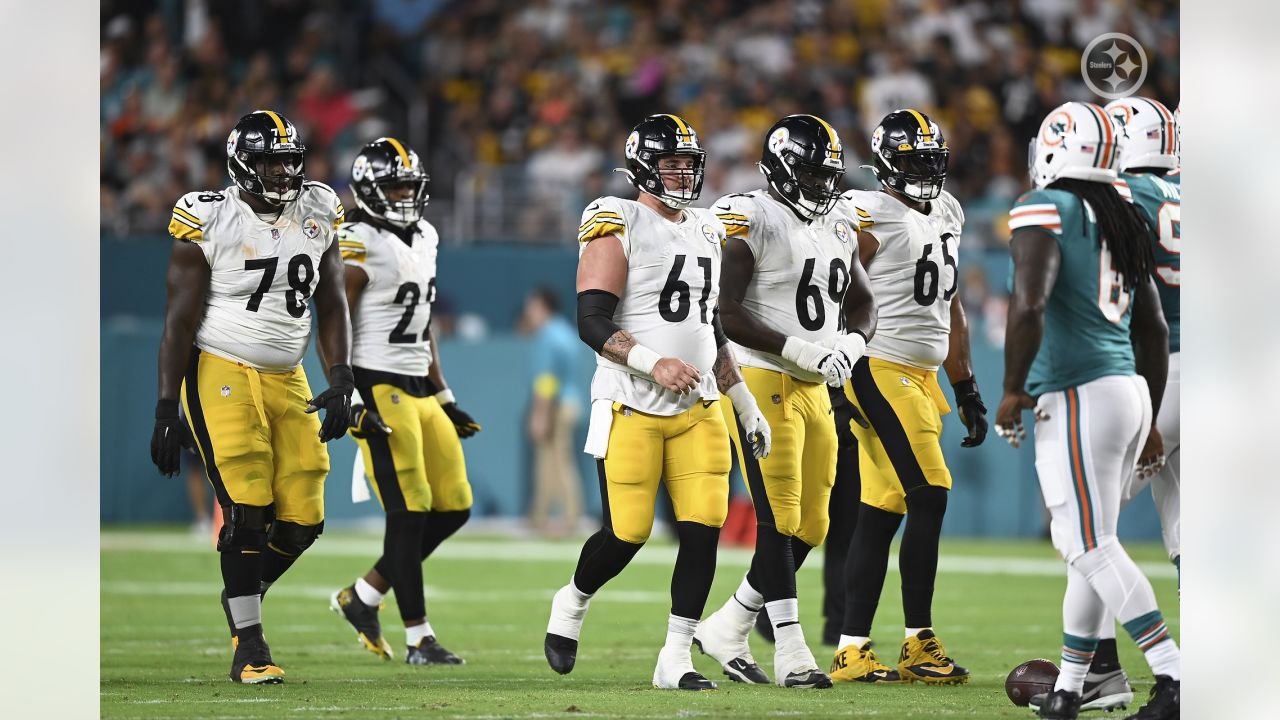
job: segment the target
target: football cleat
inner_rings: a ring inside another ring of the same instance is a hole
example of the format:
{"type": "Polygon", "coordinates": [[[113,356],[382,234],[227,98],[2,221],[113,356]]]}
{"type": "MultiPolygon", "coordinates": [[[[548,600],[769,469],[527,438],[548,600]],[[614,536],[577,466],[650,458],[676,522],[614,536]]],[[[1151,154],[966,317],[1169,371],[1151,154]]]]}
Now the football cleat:
{"type": "Polygon", "coordinates": [[[284,671],[272,661],[270,651],[264,638],[259,635],[255,637],[236,637],[233,641],[235,650],[229,676],[233,682],[245,684],[279,684],[284,682],[284,671]]]}
{"type": "MultiPolygon", "coordinates": [[[[767,684],[771,681],[752,656],[747,640],[753,624],[752,613],[739,605],[739,617],[735,618],[730,615],[732,607],[723,607],[710,615],[699,624],[692,641],[702,653],[710,656],[720,663],[726,676],[736,682],[752,684],[767,684]]],[[[729,602],[737,604],[732,597],[729,602]]]]}
{"type": "Polygon", "coordinates": [[[813,656],[805,644],[801,641],[796,648],[788,650],[775,650],[774,669],[775,683],[780,687],[802,689],[824,689],[833,687],[832,679],[819,669],[813,656]]]}
{"type": "Polygon", "coordinates": [[[1149,701],[1134,714],[1124,720],[1177,720],[1180,716],[1180,681],[1164,675],[1157,675],[1155,684],[1150,692],[1149,701]]]}
{"type": "Polygon", "coordinates": [[[559,674],[567,674],[573,670],[575,664],[581,627],[590,602],[590,598],[579,604],[570,585],[566,585],[556,592],[553,597],[551,611],[544,643],[544,653],[551,668],[559,674]]]}
{"type": "Polygon", "coordinates": [[[675,649],[664,646],[659,654],[653,677],[653,686],[660,689],[672,689],[696,691],[717,689],[717,685],[695,670],[688,650],[675,649]]]}
{"type": "MultiPolygon", "coordinates": [[[[1104,673],[1087,673],[1081,695],[1081,711],[1094,710],[1104,710],[1109,711],[1126,708],[1133,701],[1133,692],[1123,668],[1104,673]]],[[[1029,706],[1037,708],[1044,702],[1045,694],[1037,694],[1030,699],[1029,706]]]]}
{"type": "Polygon", "coordinates": [[[415,647],[411,646],[407,648],[406,663],[410,665],[463,665],[465,661],[439,644],[434,636],[427,636],[415,647]]]}
{"type": "Polygon", "coordinates": [[[382,635],[378,614],[379,607],[372,607],[362,602],[352,586],[347,586],[331,595],[329,606],[334,612],[345,619],[356,631],[358,641],[363,648],[383,660],[389,660],[394,656],[390,645],[382,635]]]}
{"type": "Polygon", "coordinates": [[[903,643],[898,664],[898,671],[902,678],[908,682],[919,681],[928,684],[960,684],[968,682],[969,678],[968,670],[954,663],[932,630],[925,629],[920,631],[917,636],[906,639],[903,643]]]}
{"type": "Polygon", "coordinates": [[[835,682],[858,682],[872,684],[897,684],[902,682],[901,676],[897,670],[889,667],[880,662],[871,647],[872,643],[869,639],[862,648],[850,643],[836,652],[830,669],[830,679],[835,682]]]}
{"type": "Polygon", "coordinates": [[[1038,717],[1054,720],[1074,720],[1078,717],[1081,705],[1081,696],[1068,690],[1056,690],[1046,695],[1044,703],[1038,708],[1038,717]]]}

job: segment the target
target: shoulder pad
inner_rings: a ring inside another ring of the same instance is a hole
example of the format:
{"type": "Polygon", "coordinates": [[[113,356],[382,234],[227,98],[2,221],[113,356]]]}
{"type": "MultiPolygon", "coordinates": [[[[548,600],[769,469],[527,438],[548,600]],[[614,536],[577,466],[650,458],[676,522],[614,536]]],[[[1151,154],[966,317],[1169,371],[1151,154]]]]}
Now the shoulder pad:
{"type": "Polygon", "coordinates": [[[872,228],[876,222],[879,212],[882,193],[875,191],[855,190],[848,191],[841,197],[853,207],[853,215],[857,222],[857,230],[861,232],[872,228]]]}
{"type": "Polygon", "coordinates": [[[1061,233],[1062,225],[1060,206],[1062,199],[1058,194],[1063,191],[1040,189],[1025,193],[1017,199],[1009,217],[1009,228],[1010,232],[1022,227],[1039,227],[1056,234],[1061,233]]]}
{"type": "Polygon", "coordinates": [[[587,206],[582,215],[582,220],[578,233],[578,242],[586,243],[598,238],[613,234],[624,235],[627,230],[627,222],[620,199],[610,196],[604,196],[597,199],[587,206]]]}
{"type": "Polygon", "coordinates": [[[730,194],[719,199],[714,203],[712,211],[723,226],[726,237],[745,237],[749,235],[754,217],[757,213],[758,206],[749,194],[730,194]]]}
{"type": "Polygon", "coordinates": [[[226,194],[221,191],[193,191],[185,194],[174,205],[168,229],[169,233],[176,239],[200,243],[204,241],[203,230],[215,213],[218,206],[226,200],[226,194]]]}
{"type": "Polygon", "coordinates": [[[363,263],[367,257],[369,237],[377,233],[373,228],[365,223],[360,222],[344,223],[337,226],[335,233],[342,260],[357,263],[363,263]]]}
{"type": "Polygon", "coordinates": [[[318,209],[332,214],[331,227],[335,228],[344,221],[345,209],[338,194],[331,187],[324,183],[316,181],[306,181],[303,187],[304,192],[309,190],[314,196],[314,203],[318,209]]]}

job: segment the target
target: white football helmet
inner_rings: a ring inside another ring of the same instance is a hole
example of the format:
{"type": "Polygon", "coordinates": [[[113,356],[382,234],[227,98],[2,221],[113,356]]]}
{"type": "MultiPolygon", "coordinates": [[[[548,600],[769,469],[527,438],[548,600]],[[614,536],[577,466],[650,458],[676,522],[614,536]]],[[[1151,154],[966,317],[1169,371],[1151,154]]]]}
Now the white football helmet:
{"type": "Polygon", "coordinates": [[[1039,189],[1061,178],[1070,178],[1088,181],[1112,183],[1117,177],[1115,166],[1117,146],[1115,129],[1104,110],[1096,104],[1083,102],[1068,102],[1051,111],[1042,123],[1036,137],[1031,140],[1029,150],[1029,171],[1032,182],[1039,189]]]}
{"type": "Polygon", "coordinates": [[[1125,171],[1135,168],[1150,167],[1172,169],[1178,167],[1177,128],[1174,115],[1161,102],[1148,98],[1133,96],[1111,101],[1104,109],[1112,119],[1119,137],[1118,170],[1125,171]]]}

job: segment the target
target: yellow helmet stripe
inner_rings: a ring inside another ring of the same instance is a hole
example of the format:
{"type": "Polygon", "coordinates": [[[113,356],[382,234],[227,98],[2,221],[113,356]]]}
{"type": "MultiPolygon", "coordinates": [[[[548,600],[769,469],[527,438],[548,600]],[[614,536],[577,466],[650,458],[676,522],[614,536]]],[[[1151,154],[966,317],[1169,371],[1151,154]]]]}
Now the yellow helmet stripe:
{"type": "Polygon", "coordinates": [[[683,135],[687,137],[691,134],[687,124],[679,116],[672,114],[666,114],[666,116],[672,119],[677,125],[679,134],[683,135]]]}
{"type": "Polygon", "coordinates": [[[281,143],[289,143],[289,140],[286,127],[278,114],[273,111],[265,110],[263,112],[269,116],[274,123],[281,143]]]}
{"type": "Polygon", "coordinates": [[[391,145],[397,151],[404,169],[409,170],[411,167],[410,159],[404,147],[397,139],[390,137],[382,138],[391,145]]]}
{"type": "Polygon", "coordinates": [[[812,115],[808,116],[816,120],[827,132],[831,148],[834,155],[838,155],[841,151],[841,145],[835,130],[832,126],[823,119],[817,116],[812,115]]]}
{"type": "Polygon", "coordinates": [[[921,113],[914,109],[907,109],[907,111],[916,119],[919,124],[922,136],[928,140],[932,140],[932,133],[929,126],[924,117],[921,113]]]}

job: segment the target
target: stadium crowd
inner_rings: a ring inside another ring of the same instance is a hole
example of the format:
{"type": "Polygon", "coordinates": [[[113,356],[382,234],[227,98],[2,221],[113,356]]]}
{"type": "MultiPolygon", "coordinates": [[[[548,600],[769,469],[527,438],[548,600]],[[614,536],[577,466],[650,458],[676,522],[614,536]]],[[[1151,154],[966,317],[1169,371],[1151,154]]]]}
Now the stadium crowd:
{"type": "Polygon", "coordinates": [[[630,126],[650,111],[677,111],[693,123],[710,155],[703,205],[725,192],[757,188],[762,180],[755,167],[762,134],[778,117],[799,111],[822,115],[838,129],[848,148],[849,185],[871,187],[863,164],[871,131],[883,114],[906,105],[924,109],[940,121],[953,150],[948,188],[966,207],[970,242],[992,244],[1004,241],[1003,214],[1025,185],[1026,142],[1045,113],[1064,100],[1092,98],[1080,77],[1080,51],[1104,32],[1126,32],[1142,42],[1150,64],[1143,92],[1176,107],[1179,97],[1177,2],[1150,0],[832,0],[593,2],[586,0],[530,0],[515,7],[500,0],[320,0],[104,0],[102,7],[101,92],[101,214],[104,233],[120,235],[161,233],[174,199],[187,189],[226,186],[224,143],[238,116],[257,108],[280,109],[299,125],[308,144],[307,175],[345,191],[347,170],[359,144],[392,131],[416,140],[429,159],[433,198],[448,204],[465,182],[483,184],[488,173],[516,178],[520,192],[503,195],[515,223],[502,239],[570,243],[581,207],[596,194],[628,192],[619,174],[621,144],[630,126]]]}

